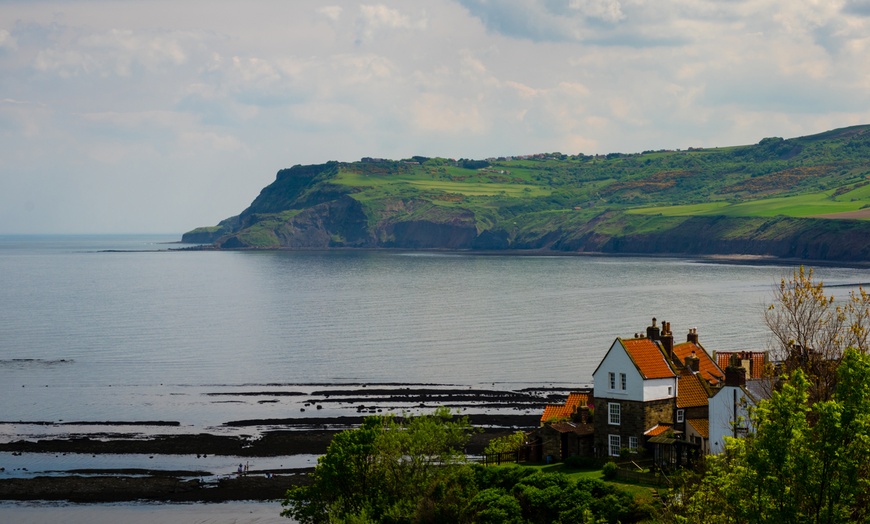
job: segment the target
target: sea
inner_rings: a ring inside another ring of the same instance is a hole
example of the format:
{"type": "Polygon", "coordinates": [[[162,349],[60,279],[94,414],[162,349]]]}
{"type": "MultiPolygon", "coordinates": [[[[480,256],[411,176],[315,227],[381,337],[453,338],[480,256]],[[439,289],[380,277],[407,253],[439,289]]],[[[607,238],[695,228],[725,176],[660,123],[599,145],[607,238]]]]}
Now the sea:
{"type": "MultiPolygon", "coordinates": [[[[593,371],[616,337],[632,337],[652,322],[670,321],[677,342],[696,327],[702,345],[710,350],[765,350],[770,342],[763,315],[780,280],[791,276],[795,266],[765,259],[507,255],[454,252],[360,251],[195,251],[171,235],[0,236],[0,441],[53,437],[103,425],[115,431],[162,431],[148,421],[172,422],[175,432],[243,433],[252,430],[227,427],[225,422],[237,420],[352,414],[340,405],[302,412],[300,396],[316,390],[383,384],[482,387],[509,390],[533,387],[579,388],[591,384],[593,371]],[[250,392],[272,392],[268,401],[250,392]]],[[[57,522],[57,512],[95,522],[103,515],[135,521],[137,512],[181,522],[186,515],[211,515],[196,522],[267,522],[272,508],[258,503],[223,506],[153,505],[75,505],[1,503],[0,512],[21,522],[57,522]]],[[[0,453],[0,477],[27,476],[86,465],[58,457],[23,457],[0,453]]],[[[815,276],[839,299],[870,281],[870,268],[825,266],[814,268],[815,276]]],[[[276,458],[302,467],[317,460],[308,456],[276,458]]],[[[235,458],[208,467],[233,471],[235,458]]],[[[122,457],[129,463],[146,458],[122,457]]]]}

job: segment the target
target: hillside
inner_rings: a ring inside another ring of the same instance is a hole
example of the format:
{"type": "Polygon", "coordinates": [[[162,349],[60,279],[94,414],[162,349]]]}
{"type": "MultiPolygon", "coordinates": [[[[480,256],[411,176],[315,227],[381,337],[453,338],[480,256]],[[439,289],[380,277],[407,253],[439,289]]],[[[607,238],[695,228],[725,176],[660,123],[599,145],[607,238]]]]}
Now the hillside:
{"type": "Polygon", "coordinates": [[[748,254],[821,260],[870,261],[870,173],[870,127],[866,124],[793,139],[766,138],[753,145],[703,149],[646,151],[638,154],[570,155],[555,153],[481,160],[414,157],[405,160],[365,159],[350,163],[335,162],[284,169],[242,213],[215,226],[199,228],[184,234],[184,242],[211,243],[222,249],[268,248],[311,249],[342,247],[422,249],[531,250],[579,252],[687,254],[748,254]]]}

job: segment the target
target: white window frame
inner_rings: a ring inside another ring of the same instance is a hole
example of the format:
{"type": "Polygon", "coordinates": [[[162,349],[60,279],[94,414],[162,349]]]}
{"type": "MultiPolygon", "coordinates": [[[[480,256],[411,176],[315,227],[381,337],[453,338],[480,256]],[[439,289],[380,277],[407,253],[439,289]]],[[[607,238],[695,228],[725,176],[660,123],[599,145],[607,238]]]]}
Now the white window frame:
{"type": "Polygon", "coordinates": [[[638,446],[638,438],[635,436],[630,436],[629,439],[629,446],[628,444],[629,449],[633,451],[637,450],[638,446]]]}
{"type": "Polygon", "coordinates": [[[619,435],[610,434],[608,437],[608,450],[610,456],[619,456],[621,447],[621,436],[619,435]]]}
{"type": "Polygon", "coordinates": [[[621,390],[624,390],[623,391],[627,389],[627,377],[625,373],[620,373],[620,382],[621,390]]]}
{"type": "Polygon", "coordinates": [[[608,403],[608,423],[611,425],[617,425],[617,426],[621,424],[621,403],[608,403]]]}
{"type": "Polygon", "coordinates": [[[685,413],[683,409],[678,409],[676,413],[676,422],[679,423],[683,423],[685,419],[685,413]]]}
{"type": "Polygon", "coordinates": [[[609,379],[609,386],[611,390],[615,390],[616,388],[616,381],[615,374],[614,372],[610,372],[608,373],[609,379]]]}

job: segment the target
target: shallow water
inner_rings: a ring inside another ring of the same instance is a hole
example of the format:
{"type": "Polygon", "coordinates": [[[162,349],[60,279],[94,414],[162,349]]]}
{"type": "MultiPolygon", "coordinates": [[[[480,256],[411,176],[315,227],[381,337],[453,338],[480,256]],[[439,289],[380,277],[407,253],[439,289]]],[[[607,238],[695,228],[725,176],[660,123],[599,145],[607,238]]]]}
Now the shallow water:
{"type": "MultiPolygon", "coordinates": [[[[259,252],[167,251],[173,236],[99,236],[91,237],[0,237],[0,395],[5,399],[0,414],[0,440],[107,430],[135,434],[202,432],[252,435],[261,427],[229,428],[224,422],[246,419],[357,415],[354,404],[324,404],[319,412],[308,404],[312,392],[331,384],[414,383],[514,389],[529,386],[583,387],[614,338],[643,331],[653,317],[670,321],[678,341],[694,326],[707,350],[764,349],[768,342],[762,316],[776,282],[792,270],[790,266],[711,263],[688,259],[633,257],[522,257],[457,254],[344,251],[336,252],[259,252]],[[131,425],[102,427],[85,424],[100,421],[127,422],[131,425]],[[149,426],[146,421],[175,421],[177,427],[149,426]]],[[[817,268],[817,274],[839,297],[870,278],[868,269],[817,268]]],[[[107,505],[81,521],[95,522],[117,510],[107,505]]],[[[121,520],[136,522],[138,506],[121,520]]],[[[34,514],[16,506],[25,523],[34,514]]],[[[56,517],[62,509],[34,509],[56,517]]],[[[182,521],[180,512],[166,521],[182,521]]]]}
{"type": "Polygon", "coordinates": [[[215,504],[160,504],[142,503],[108,504],[4,503],[0,502],[0,521],[21,524],[171,524],[292,524],[293,520],[280,517],[281,505],[277,502],[235,502],[215,504]]]}

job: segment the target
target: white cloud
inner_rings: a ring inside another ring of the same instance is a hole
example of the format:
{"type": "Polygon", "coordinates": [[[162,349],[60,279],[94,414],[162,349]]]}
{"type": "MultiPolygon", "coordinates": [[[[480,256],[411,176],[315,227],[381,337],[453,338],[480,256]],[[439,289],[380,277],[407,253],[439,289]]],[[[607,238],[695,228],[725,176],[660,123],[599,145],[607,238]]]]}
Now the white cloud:
{"type": "Polygon", "coordinates": [[[333,21],[338,21],[344,9],[340,6],[325,6],[318,9],[317,12],[325,16],[329,19],[333,21]]]}
{"type": "Polygon", "coordinates": [[[426,28],[427,24],[427,20],[424,15],[415,21],[412,21],[411,17],[402,13],[398,10],[394,9],[382,4],[374,5],[365,5],[360,5],[360,15],[358,21],[358,27],[357,42],[363,42],[371,40],[375,35],[383,30],[422,30],[426,28]]]}
{"type": "Polygon", "coordinates": [[[477,102],[469,99],[456,99],[442,95],[428,93],[420,95],[413,103],[412,110],[414,127],[419,131],[432,131],[440,133],[457,133],[470,132],[474,134],[480,134],[485,132],[488,126],[484,120],[477,102]]]}
{"type": "Polygon", "coordinates": [[[569,7],[587,17],[597,18],[609,22],[617,22],[625,18],[619,0],[569,0],[569,7]]]}
{"type": "Polygon", "coordinates": [[[0,29],[0,49],[16,50],[17,46],[17,41],[8,31],[4,29],[0,29]]]}
{"type": "MultiPolygon", "coordinates": [[[[553,151],[594,153],[758,142],[764,136],[794,136],[870,121],[870,5],[864,0],[783,3],[772,0],[431,0],[424,7],[399,0],[301,0],[289,2],[202,0],[137,3],[10,0],[0,6],[0,159],[0,179],[14,179],[18,173],[45,172],[58,183],[94,185],[90,172],[102,172],[180,191],[192,204],[160,213],[179,230],[209,222],[188,223],[191,216],[225,217],[239,212],[283,166],[365,156],[403,157],[415,154],[474,157],[553,151]],[[223,182],[211,195],[182,193],[215,186],[215,176],[223,182]]],[[[14,190],[0,191],[0,210],[17,200],[14,190]]],[[[43,230],[65,222],[46,213],[43,230]]],[[[142,204],[142,228],[152,224],[142,204]]],[[[3,214],[0,226],[14,230],[3,214]]]]}

